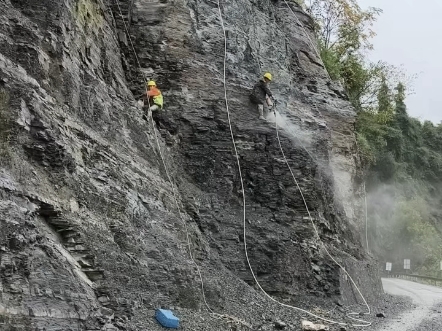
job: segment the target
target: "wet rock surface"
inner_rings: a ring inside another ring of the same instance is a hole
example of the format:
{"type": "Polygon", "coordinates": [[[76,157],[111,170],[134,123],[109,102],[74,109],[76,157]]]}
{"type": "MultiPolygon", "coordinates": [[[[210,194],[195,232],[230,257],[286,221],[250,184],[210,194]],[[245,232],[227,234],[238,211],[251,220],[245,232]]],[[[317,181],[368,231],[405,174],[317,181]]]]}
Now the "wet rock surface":
{"type": "MultiPolygon", "coordinates": [[[[153,318],[155,307],[174,308],[185,330],[273,330],[277,322],[287,330],[298,330],[302,316],[265,298],[254,283],[244,253],[241,187],[230,135],[222,79],[224,41],[215,1],[119,1],[138,59],[133,54],[117,3],[91,0],[1,0],[0,7],[0,122],[6,138],[0,146],[0,329],[5,330],[161,330],[153,318]],[[143,74],[156,80],[165,97],[165,112],[153,114],[153,121],[143,119],[144,110],[137,105],[136,97],[144,91],[143,74]],[[207,303],[220,316],[207,313],[201,294],[199,272],[189,256],[189,247],[201,270],[207,303]],[[174,179],[177,201],[167,175],[174,179]]],[[[320,235],[332,254],[346,267],[370,302],[374,302],[381,291],[375,267],[360,245],[363,213],[354,130],[354,113],[341,87],[330,82],[306,35],[313,24],[310,18],[292,3],[299,24],[282,1],[221,1],[227,32],[227,83],[231,120],[239,154],[246,194],[246,236],[250,263],[263,289],[285,303],[298,305],[329,317],[344,318],[346,307],[360,301],[349,280],[324,252],[313,231],[306,208],[280,153],[272,118],[261,122],[247,97],[251,87],[263,70],[272,72],[276,81],[271,87],[279,101],[278,112],[282,146],[297,179],[320,235]]]]}

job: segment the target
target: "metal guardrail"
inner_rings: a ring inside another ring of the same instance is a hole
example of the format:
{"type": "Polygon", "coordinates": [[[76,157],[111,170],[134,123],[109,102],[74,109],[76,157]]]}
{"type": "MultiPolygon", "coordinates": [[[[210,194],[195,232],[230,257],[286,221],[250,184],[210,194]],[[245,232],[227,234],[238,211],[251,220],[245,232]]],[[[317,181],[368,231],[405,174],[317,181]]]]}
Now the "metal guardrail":
{"type": "Polygon", "coordinates": [[[414,282],[426,284],[435,286],[440,287],[442,287],[442,279],[434,277],[411,274],[407,274],[395,273],[394,274],[390,274],[384,275],[390,278],[397,278],[409,280],[414,282]]]}

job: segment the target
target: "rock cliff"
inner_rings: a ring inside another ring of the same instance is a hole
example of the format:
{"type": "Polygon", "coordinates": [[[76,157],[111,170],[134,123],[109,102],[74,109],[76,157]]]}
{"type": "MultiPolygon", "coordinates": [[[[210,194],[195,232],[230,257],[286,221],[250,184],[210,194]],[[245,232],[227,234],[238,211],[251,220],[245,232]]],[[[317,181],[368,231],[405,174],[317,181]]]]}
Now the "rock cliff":
{"type": "MultiPolygon", "coordinates": [[[[223,78],[224,37],[216,1],[198,0],[0,0],[0,330],[161,330],[152,318],[155,307],[174,307],[185,330],[219,330],[272,329],[274,320],[281,319],[295,326],[300,315],[265,298],[255,285],[244,255],[242,194],[225,105],[223,78]],[[145,89],[144,78],[154,78],[165,96],[165,112],[153,113],[153,121],[142,116],[145,111],[136,101],[145,89]],[[236,318],[226,318],[208,314],[203,300],[198,269],[189,256],[189,247],[202,275],[207,303],[213,311],[236,318]]],[[[262,287],[277,300],[310,309],[334,307],[362,302],[342,272],[326,255],[315,236],[305,206],[279,150],[272,113],[262,122],[248,99],[251,87],[264,71],[271,71],[275,79],[271,87],[277,99],[282,144],[325,245],[354,277],[369,301],[375,300],[380,288],[376,271],[362,247],[364,226],[361,184],[358,178],[358,160],[354,129],[355,114],[341,86],[330,81],[311,43],[313,21],[295,3],[270,0],[221,0],[221,8],[227,33],[227,92],[232,123],[244,179],[246,202],[246,237],[251,265],[262,287]]]]}

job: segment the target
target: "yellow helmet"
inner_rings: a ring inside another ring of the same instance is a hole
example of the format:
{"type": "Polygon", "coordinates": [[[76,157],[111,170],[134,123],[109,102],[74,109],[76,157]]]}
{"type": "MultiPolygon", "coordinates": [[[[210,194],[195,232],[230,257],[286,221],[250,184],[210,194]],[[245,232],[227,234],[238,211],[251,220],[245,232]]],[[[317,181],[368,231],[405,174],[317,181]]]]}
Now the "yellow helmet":
{"type": "Polygon", "coordinates": [[[271,73],[267,72],[268,73],[265,73],[263,77],[269,80],[270,82],[272,80],[272,76],[271,73]]]}
{"type": "Polygon", "coordinates": [[[156,85],[155,81],[151,80],[147,83],[147,86],[156,86],[156,85]]]}

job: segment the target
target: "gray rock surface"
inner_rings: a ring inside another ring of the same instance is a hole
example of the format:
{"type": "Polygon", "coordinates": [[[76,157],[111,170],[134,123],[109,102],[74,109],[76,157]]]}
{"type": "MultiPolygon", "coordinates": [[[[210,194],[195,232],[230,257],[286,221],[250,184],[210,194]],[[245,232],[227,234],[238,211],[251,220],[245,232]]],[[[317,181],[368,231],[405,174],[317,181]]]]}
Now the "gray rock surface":
{"type": "MultiPolygon", "coordinates": [[[[173,307],[185,330],[216,330],[272,330],[277,319],[285,322],[289,331],[299,326],[300,313],[282,308],[262,295],[253,281],[244,255],[241,187],[226,114],[222,76],[224,43],[216,2],[196,0],[129,0],[119,2],[132,39],[128,38],[115,0],[0,0],[0,123],[2,131],[0,181],[0,326],[6,330],[161,330],[152,318],[155,307],[173,307]],[[154,121],[145,121],[135,98],[144,91],[144,77],[154,78],[165,95],[165,112],[154,115],[154,121]],[[208,314],[202,297],[198,269],[189,257],[188,238],[193,255],[201,270],[207,303],[215,312],[235,318],[208,314]],[[156,131],[168,171],[177,187],[179,211],[154,137],[156,131]],[[132,52],[131,39],[138,58],[132,52]]],[[[321,236],[331,253],[345,266],[370,301],[374,301],[381,290],[374,265],[361,247],[363,209],[354,131],[355,115],[340,85],[330,82],[305,33],[311,34],[312,20],[292,2],[299,24],[282,0],[220,1],[227,32],[227,84],[232,123],[243,173],[246,198],[247,245],[251,264],[263,288],[279,301],[326,312],[336,308],[336,319],[341,317],[336,300],[348,305],[362,302],[347,278],[327,256],[315,236],[301,197],[280,154],[272,117],[261,122],[247,97],[253,84],[264,71],[271,71],[275,78],[271,88],[280,102],[278,112],[282,144],[321,236]]]]}

